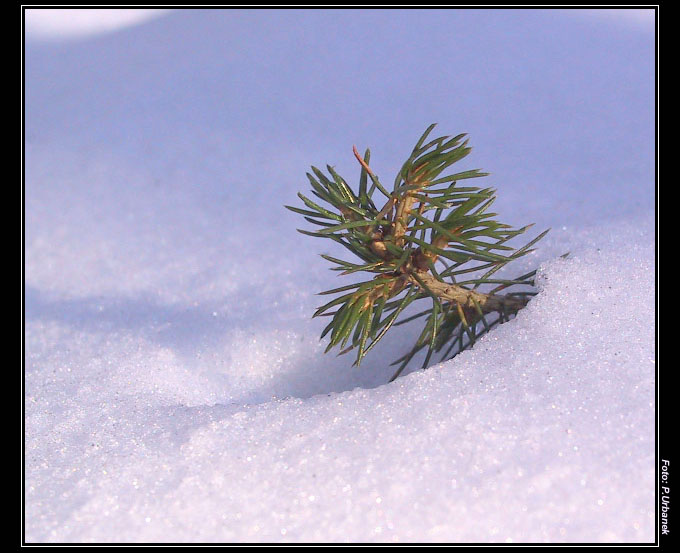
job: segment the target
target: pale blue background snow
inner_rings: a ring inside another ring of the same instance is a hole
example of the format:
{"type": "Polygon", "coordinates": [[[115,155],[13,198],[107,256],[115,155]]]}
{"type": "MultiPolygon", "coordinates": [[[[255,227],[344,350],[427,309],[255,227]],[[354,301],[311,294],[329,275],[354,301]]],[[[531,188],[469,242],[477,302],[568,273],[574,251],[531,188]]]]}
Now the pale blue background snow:
{"type": "Polygon", "coordinates": [[[133,26],[127,14],[110,14],[107,21],[66,14],[67,25],[28,10],[26,29],[26,537],[27,541],[654,541],[654,11],[468,10],[174,11],[148,15],[133,26]],[[294,231],[303,222],[280,206],[296,202],[309,165],[333,164],[349,181],[359,175],[350,148],[371,146],[373,167],[388,183],[423,130],[433,121],[444,134],[468,132],[474,151],[465,163],[491,172],[485,183],[498,189],[497,211],[506,222],[553,228],[536,253],[519,263],[518,272],[541,265],[540,293],[518,317],[454,360],[385,385],[397,357],[419,329],[401,326],[356,370],[349,359],[324,356],[317,337],[324,322],[308,319],[331,275],[319,254],[330,248],[294,231]]]}

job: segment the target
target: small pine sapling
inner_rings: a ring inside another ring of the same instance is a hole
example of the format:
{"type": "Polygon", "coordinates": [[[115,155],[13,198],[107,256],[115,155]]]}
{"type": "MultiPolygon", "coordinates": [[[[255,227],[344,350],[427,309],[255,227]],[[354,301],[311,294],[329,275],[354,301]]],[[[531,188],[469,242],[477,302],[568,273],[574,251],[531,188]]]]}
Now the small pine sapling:
{"type": "Polygon", "coordinates": [[[506,242],[524,233],[531,225],[516,229],[495,220],[496,214],[487,211],[495,199],[495,189],[458,185],[459,181],[487,176],[478,169],[440,176],[445,170],[471,152],[464,134],[427,140],[435,124],[425,131],[397,175],[390,193],[369,166],[370,149],[362,157],[354,146],[354,154],[361,167],[359,185],[356,191],[329,165],[325,174],[314,166],[308,175],[313,195],[327,205],[323,206],[298,193],[306,208],[285,206],[320,228],[315,231],[297,229],[303,234],[332,240],[347,248],[358,260],[348,261],[322,254],[340,274],[367,273],[366,280],[326,291],[320,295],[340,294],[317,310],[313,315],[333,317],[320,336],[331,335],[326,352],[337,346],[344,353],[357,350],[356,365],[379,342],[392,327],[425,316],[425,324],[413,347],[393,364],[399,366],[391,380],[398,377],[416,354],[426,348],[423,369],[429,365],[433,354],[443,353],[441,359],[447,359],[472,346],[480,336],[514,316],[531,299],[535,271],[510,279],[493,278],[494,274],[510,262],[533,251],[531,247],[549,231],[544,232],[517,249],[506,242]],[[400,319],[406,308],[421,299],[429,302],[429,308],[400,319]],[[385,198],[379,209],[374,198],[378,192],[385,198]],[[479,287],[490,287],[483,293],[479,287]]]}

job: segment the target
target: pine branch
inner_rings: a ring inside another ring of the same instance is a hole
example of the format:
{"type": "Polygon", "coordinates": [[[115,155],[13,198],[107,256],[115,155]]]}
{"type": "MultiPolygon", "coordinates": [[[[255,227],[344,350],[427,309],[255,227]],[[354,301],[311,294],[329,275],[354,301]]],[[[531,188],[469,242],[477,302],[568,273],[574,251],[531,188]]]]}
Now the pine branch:
{"type": "Polygon", "coordinates": [[[426,142],[435,124],[425,131],[395,178],[393,192],[388,192],[370,166],[370,149],[362,157],[354,146],[353,153],[361,168],[357,194],[331,166],[327,166],[328,176],[314,166],[308,176],[313,193],[326,207],[298,193],[306,208],[285,206],[319,228],[316,232],[298,229],[301,233],[338,242],[361,261],[348,261],[322,254],[341,274],[364,273],[375,275],[368,280],[327,291],[320,295],[342,294],[318,309],[313,316],[332,316],[321,337],[330,336],[326,352],[339,345],[342,354],[357,349],[356,365],[393,327],[427,315],[425,325],[414,346],[395,363],[400,365],[393,379],[399,375],[418,352],[427,348],[423,368],[429,365],[433,353],[444,351],[444,359],[472,346],[480,336],[513,317],[531,299],[534,271],[513,279],[491,279],[492,275],[514,260],[533,251],[531,247],[545,235],[545,231],[519,249],[506,244],[509,240],[523,234],[531,225],[516,229],[495,220],[496,214],[487,212],[495,199],[495,190],[471,186],[459,187],[458,181],[487,176],[477,169],[439,176],[449,167],[469,154],[470,148],[464,134],[453,137],[444,136],[426,142]],[[415,315],[397,320],[413,302],[429,298],[432,307],[415,315]],[[386,198],[379,210],[373,196],[377,190],[386,198]],[[481,285],[498,285],[487,294],[479,290],[481,285]],[[467,275],[467,280],[455,281],[461,275],[467,275]]]}

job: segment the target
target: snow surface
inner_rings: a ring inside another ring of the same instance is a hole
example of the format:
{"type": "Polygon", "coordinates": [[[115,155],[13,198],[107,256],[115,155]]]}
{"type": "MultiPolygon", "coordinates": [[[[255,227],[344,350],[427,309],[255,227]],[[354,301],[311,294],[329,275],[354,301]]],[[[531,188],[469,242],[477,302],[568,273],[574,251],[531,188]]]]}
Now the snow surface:
{"type": "Polygon", "coordinates": [[[27,542],[409,541],[478,542],[654,541],[654,34],[649,24],[617,25],[612,18],[558,10],[273,11],[174,11],[127,29],[68,42],[28,41],[26,48],[26,211],[25,521],[27,542]],[[317,337],[325,321],[308,319],[331,275],[318,253],[336,251],[294,231],[302,222],[280,206],[295,202],[309,165],[333,164],[347,178],[358,175],[350,146],[372,147],[372,165],[387,181],[431,121],[444,133],[469,132],[474,149],[467,166],[492,171],[487,183],[498,188],[497,211],[506,222],[553,229],[535,253],[518,262],[517,274],[540,266],[539,294],[518,316],[454,359],[387,384],[393,361],[413,339],[418,326],[400,326],[356,369],[348,358],[325,355],[317,337]]]}
{"type": "Polygon", "coordinates": [[[31,40],[66,40],[118,30],[158,16],[167,10],[155,9],[49,9],[42,8],[38,9],[26,9],[25,26],[26,32],[31,40]]]}

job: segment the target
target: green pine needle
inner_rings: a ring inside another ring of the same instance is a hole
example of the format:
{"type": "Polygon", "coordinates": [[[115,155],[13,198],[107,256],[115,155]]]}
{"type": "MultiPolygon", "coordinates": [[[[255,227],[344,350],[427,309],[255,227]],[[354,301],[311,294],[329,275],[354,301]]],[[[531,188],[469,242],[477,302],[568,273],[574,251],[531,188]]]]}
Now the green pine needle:
{"type": "Polygon", "coordinates": [[[371,279],[323,291],[320,295],[340,295],[317,309],[313,316],[332,316],[321,335],[322,339],[329,335],[326,352],[338,346],[341,354],[356,350],[355,366],[359,364],[391,328],[426,317],[425,324],[414,345],[395,362],[399,367],[392,379],[398,377],[417,354],[426,348],[422,367],[428,367],[434,353],[444,352],[442,359],[446,359],[473,345],[481,336],[514,316],[536,294],[532,287],[535,271],[513,278],[490,278],[517,258],[530,254],[532,248],[548,231],[543,232],[518,249],[507,242],[528,230],[532,225],[515,229],[496,220],[497,214],[487,212],[496,199],[495,189],[472,186],[459,187],[458,181],[488,176],[478,168],[442,175],[447,169],[467,156],[471,151],[465,134],[428,139],[435,127],[433,123],[425,131],[396,175],[392,193],[388,192],[370,167],[371,151],[367,149],[362,157],[354,147],[354,156],[361,167],[356,192],[331,165],[326,165],[327,174],[313,166],[307,175],[313,194],[327,206],[322,206],[298,192],[305,207],[284,206],[320,229],[316,231],[298,229],[302,234],[336,241],[361,261],[349,261],[321,254],[342,275],[365,273],[371,279]],[[431,301],[432,307],[412,314],[404,315],[411,304],[426,298],[431,301]],[[384,205],[374,196],[377,190],[384,196],[384,205]]]}

